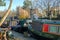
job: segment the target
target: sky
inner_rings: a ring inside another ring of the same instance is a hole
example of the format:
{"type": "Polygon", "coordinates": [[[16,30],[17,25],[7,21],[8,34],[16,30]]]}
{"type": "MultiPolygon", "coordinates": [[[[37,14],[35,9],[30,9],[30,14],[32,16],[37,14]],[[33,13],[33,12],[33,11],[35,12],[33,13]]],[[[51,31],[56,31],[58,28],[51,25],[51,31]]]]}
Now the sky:
{"type": "MultiPolygon", "coordinates": [[[[13,2],[11,10],[16,10],[16,7],[21,6],[22,8],[24,0],[13,0],[13,2]]],[[[1,10],[4,11],[2,10],[7,10],[8,7],[10,2],[9,0],[4,1],[6,2],[6,6],[0,6],[0,10],[1,10]]]]}

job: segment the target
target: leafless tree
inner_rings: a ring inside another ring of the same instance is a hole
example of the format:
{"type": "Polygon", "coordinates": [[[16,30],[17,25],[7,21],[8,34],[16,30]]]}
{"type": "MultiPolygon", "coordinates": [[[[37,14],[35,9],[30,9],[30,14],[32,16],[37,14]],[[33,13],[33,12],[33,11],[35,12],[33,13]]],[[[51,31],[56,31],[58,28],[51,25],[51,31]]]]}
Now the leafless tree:
{"type": "Polygon", "coordinates": [[[38,0],[34,1],[36,3],[34,4],[35,6],[36,7],[42,10],[47,9],[49,10],[52,6],[53,7],[58,6],[60,2],[60,0],[38,0]],[[57,6],[57,4],[58,4],[58,5],[57,6]]]}

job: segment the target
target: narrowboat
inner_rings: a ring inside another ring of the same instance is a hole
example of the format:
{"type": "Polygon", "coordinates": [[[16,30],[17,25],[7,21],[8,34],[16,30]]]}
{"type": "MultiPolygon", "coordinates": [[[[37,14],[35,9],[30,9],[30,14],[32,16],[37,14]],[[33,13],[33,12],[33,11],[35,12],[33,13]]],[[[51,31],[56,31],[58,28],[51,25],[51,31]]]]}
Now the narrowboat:
{"type": "Polygon", "coordinates": [[[38,21],[31,21],[33,22],[29,25],[32,25],[28,27],[29,32],[32,36],[32,34],[38,38],[40,38],[44,39],[44,38],[52,40],[60,40],[60,21],[50,20],[44,20],[46,21],[40,20],[41,21],[36,20],[38,21]]]}

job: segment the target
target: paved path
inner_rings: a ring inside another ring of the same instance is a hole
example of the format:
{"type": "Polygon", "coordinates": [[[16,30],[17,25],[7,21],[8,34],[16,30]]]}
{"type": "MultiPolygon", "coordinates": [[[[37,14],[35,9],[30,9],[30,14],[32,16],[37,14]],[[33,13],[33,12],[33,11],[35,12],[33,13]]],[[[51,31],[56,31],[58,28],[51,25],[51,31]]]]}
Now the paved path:
{"type": "Polygon", "coordinates": [[[31,37],[24,37],[24,35],[20,33],[15,32],[13,31],[14,36],[19,40],[37,40],[31,37]]]}

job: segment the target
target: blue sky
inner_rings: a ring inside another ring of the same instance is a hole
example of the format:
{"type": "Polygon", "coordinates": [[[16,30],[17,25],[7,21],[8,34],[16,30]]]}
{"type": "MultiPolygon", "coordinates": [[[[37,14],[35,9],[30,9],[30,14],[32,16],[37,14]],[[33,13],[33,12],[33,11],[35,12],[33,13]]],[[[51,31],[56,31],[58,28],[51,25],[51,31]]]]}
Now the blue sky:
{"type": "MultiPolygon", "coordinates": [[[[24,6],[23,5],[24,0],[13,0],[13,2],[11,10],[15,10],[16,8],[16,7],[20,6],[24,6]]],[[[9,5],[7,4],[9,4],[9,0],[6,0],[6,6],[0,6],[0,10],[6,10],[7,9],[9,5]]]]}

